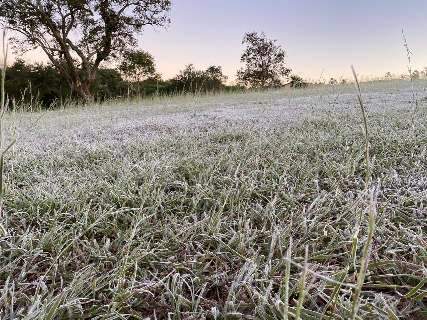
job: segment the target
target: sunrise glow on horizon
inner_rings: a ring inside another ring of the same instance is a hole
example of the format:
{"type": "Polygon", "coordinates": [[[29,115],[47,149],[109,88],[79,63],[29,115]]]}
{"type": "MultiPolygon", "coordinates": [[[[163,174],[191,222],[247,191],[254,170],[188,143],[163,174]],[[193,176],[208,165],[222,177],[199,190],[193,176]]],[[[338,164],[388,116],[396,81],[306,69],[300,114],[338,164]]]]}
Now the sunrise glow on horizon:
{"type": "MultiPolygon", "coordinates": [[[[355,2],[336,0],[323,1],[307,0],[298,1],[282,0],[232,0],[181,0],[174,1],[170,15],[171,23],[168,28],[147,28],[140,37],[140,47],[150,52],[155,58],[158,70],[165,79],[173,77],[188,64],[193,64],[198,68],[205,68],[211,65],[220,65],[231,82],[235,79],[236,72],[240,65],[240,57],[242,50],[241,41],[244,33],[252,31],[265,32],[268,37],[275,39],[286,49],[288,56],[288,64],[294,73],[313,80],[332,77],[351,79],[349,66],[354,63],[362,77],[382,77],[387,72],[399,75],[407,72],[407,61],[400,31],[404,30],[413,54],[413,68],[421,70],[427,65],[427,48],[424,37],[427,24],[425,17],[427,1],[415,0],[410,2],[379,0],[373,1],[363,0],[355,2]]],[[[30,61],[47,61],[42,52],[30,52],[23,57],[30,61]]]]}

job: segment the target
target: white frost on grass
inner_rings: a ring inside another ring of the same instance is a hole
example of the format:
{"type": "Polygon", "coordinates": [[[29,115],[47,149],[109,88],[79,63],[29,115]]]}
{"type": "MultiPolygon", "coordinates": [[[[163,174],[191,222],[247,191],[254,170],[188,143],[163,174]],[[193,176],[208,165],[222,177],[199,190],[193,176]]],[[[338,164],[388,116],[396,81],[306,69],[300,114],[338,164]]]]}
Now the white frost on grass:
{"type": "MultiPolygon", "coordinates": [[[[305,245],[310,247],[305,311],[324,313],[332,291],[326,277],[337,279],[348,270],[345,282],[355,284],[353,261],[360,262],[360,253],[366,237],[366,219],[361,219],[367,208],[364,182],[363,140],[359,110],[353,86],[337,86],[300,90],[288,90],[215,96],[162,98],[31,114],[8,115],[9,128],[16,124],[18,142],[8,157],[4,219],[0,223],[0,283],[10,283],[0,286],[0,317],[16,312],[17,318],[63,318],[71,314],[78,318],[128,318],[130,314],[161,319],[182,313],[182,319],[208,319],[213,307],[223,317],[240,314],[251,319],[273,319],[281,314],[284,270],[283,254],[293,237],[292,258],[298,262],[303,261],[305,245]],[[359,238],[356,260],[350,256],[356,224],[359,238]]],[[[416,93],[420,100],[415,126],[411,122],[413,107],[411,87],[407,82],[366,83],[362,88],[368,115],[374,182],[379,184],[377,227],[374,238],[367,282],[362,291],[359,317],[377,319],[387,318],[386,310],[390,309],[403,319],[413,319],[423,305],[420,300],[401,298],[425,278],[426,270],[424,261],[427,208],[426,108],[422,98],[426,96],[423,81],[415,83],[416,93]]],[[[332,310],[337,318],[346,319],[351,308],[351,295],[346,286],[338,291],[332,310]]],[[[289,288],[296,292],[301,271],[292,267],[289,288]]]]}
{"type": "MultiPolygon", "coordinates": [[[[150,99],[131,106],[121,105],[90,107],[86,109],[76,109],[61,111],[49,111],[32,115],[26,114],[8,118],[16,124],[18,141],[16,147],[17,155],[24,152],[26,156],[48,152],[52,152],[72,146],[92,147],[117,143],[130,143],[134,141],[144,141],[177,134],[196,134],[200,132],[230,130],[267,130],[299,123],[305,119],[314,119],[333,113],[347,113],[358,121],[358,111],[354,93],[341,93],[339,85],[336,89],[329,89],[321,94],[304,96],[294,95],[289,91],[253,94],[248,97],[246,102],[242,96],[229,96],[214,98],[188,98],[178,105],[163,100],[155,101],[149,106],[150,99]]],[[[410,112],[412,94],[409,88],[404,88],[396,92],[384,92],[368,91],[363,94],[368,112],[389,114],[396,112],[410,112]]],[[[424,92],[424,88],[417,88],[420,97],[424,92]]]]}

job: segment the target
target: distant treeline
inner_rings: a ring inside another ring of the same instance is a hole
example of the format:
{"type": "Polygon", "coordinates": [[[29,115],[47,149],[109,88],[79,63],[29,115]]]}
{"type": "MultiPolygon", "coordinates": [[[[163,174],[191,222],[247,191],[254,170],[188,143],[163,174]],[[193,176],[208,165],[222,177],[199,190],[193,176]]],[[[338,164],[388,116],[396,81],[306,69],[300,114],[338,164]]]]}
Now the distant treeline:
{"type": "MultiPolygon", "coordinates": [[[[72,101],[83,102],[104,101],[109,99],[188,94],[200,94],[221,92],[240,91],[248,89],[257,89],[276,88],[286,86],[297,88],[305,87],[307,83],[298,75],[292,74],[286,63],[286,54],[283,48],[274,40],[268,39],[264,33],[253,32],[245,34],[242,43],[245,47],[240,60],[243,65],[237,72],[237,85],[227,85],[227,78],[224,74],[221,66],[213,65],[203,70],[197,69],[191,64],[187,66],[171,79],[165,80],[157,73],[154,57],[146,51],[130,49],[121,52],[115,60],[115,68],[94,64],[81,55],[80,62],[72,59],[55,59],[52,55],[49,64],[29,64],[21,59],[15,61],[13,65],[9,67],[6,73],[6,91],[10,105],[35,106],[45,108],[60,106],[72,101]]],[[[65,55],[66,51],[63,47],[55,53],[61,52],[65,55]]]]}
{"type": "MultiPolygon", "coordinates": [[[[128,64],[136,57],[128,57],[128,63],[123,64],[116,68],[98,68],[96,78],[90,89],[93,93],[95,101],[100,102],[113,99],[190,94],[199,94],[242,91],[248,88],[243,85],[226,85],[227,79],[220,66],[211,66],[204,70],[198,70],[191,64],[187,66],[174,77],[168,80],[163,80],[155,70],[153,58],[141,50],[140,55],[145,55],[144,60],[134,64],[128,64]]],[[[36,106],[40,108],[54,108],[75,101],[75,94],[67,81],[57,69],[50,64],[35,63],[31,64],[21,59],[17,59],[7,70],[5,87],[10,106],[19,105],[36,106]]],[[[287,83],[279,83],[279,86],[285,86],[293,88],[303,88],[311,84],[297,75],[289,75],[287,83]]],[[[347,81],[331,78],[318,83],[310,83],[314,85],[325,84],[334,85],[347,81]]],[[[424,71],[412,71],[412,79],[427,78],[427,67],[424,71]]],[[[389,72],[384,75],[384,80],[399,79],[409,79],[407,75],[396,76],[389,72]]]]}
{"type": "MultiPolygon", "coordinates": [[[[27,105],[31,107],[35,104],[43,108],[54,107],[72,101],[83,104],[125,97],[142,97],[155,95],[192,94],[252,89],[258,90],[283,87],[303,88],[308,85],[307,81],[293,71],[287,63],[287,54],[282,45],[262,32],[246,32],[241,42],[243,49],[240,59],[240,66],[236,74],[236,79],[239,86],[228,86],[222,68],[214,65],[204,70],[198,70],[192,65],[188,65],[172,79],[165,80],[157,73],[153,56],[148,52],[137,49],[139,36],[146,26],[166,27],[170,24],[171,0],[112,1],[96,0],[91,1],[59,0],[40,1],[36,0],[9,0],[0,2],[0,24],[4,28],[3,39],[3,47],[8,41],[7,30],[13,31],[14,36],[9,39],[17,53],[35,48],[43,51],[49,61],[49,65],[37,64],[28,64],[18,59],[7,71],[6,87],[9,106],[27,105]]],[[[408,71],[409,79],[416,79],[427,75],[427,71],[412,71],[411,66],[408,71]]],[[[320,80],[320,84],[335,85],[346,81],[332,78],[328,80],[320,80]]],[[[394,78],[391,73],[387,73],[386,79],[394,78]]]]}
{"type": "MultiPolygon", "coordinates": [[[[204,70],[198,70],[192,65],[188,65],[173,78],[168,80],[163,80],[153,69],[151,73],[140,78],[131,76],[123,70],[110,68],[101,68],[97,70],[96,80],[93,84],[91,90],[96,101],[100,102],[111,99],[121,98],[144,97],[157,95],[196,94],[243,90],[243,86],[232,86],[224,84],[227,79],[220,66],[212,66],[204,70]]],[[[37,104],[44,108],[53,108],[72,100],[74,94],[68,83],[57,69],[51,65],[38,63],[32,64],[27,63],[19,58],[7,69],[6,78],[6,90],[11,107],[15,104],[37,104]]]]}

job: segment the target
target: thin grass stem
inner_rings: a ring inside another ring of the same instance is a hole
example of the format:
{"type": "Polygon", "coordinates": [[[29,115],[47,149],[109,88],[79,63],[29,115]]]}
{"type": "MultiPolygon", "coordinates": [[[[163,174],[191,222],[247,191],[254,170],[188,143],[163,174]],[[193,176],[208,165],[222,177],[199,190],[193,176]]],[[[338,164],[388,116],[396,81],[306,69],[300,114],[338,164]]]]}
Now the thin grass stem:
{"type": "Polygon", "coordinates": [[[352,65],[351,67],[357,91],[357,96],[362,116],[364,132],[365,144],[365,161],[366,165],[365,184],[368,189],[371,180],[372,174],[371,175],[370,154],[369,138],[368,125],[367,116],[365,107],[363,102],[361,90],[359,81],[354,67],[352,65]]]}
{"type": "Polygon", "coordinates": [[[353,294],[353,301],[351,315],[352,320],[356,319],[357,313],[359,309],[360,303],[360,298],[368,267],[372,245],[373,237],[375,231],[376,221],[376,191],[373,187],[370,193],[369,213],[368,232],[367,239],[364,246],[360,263],[360,268],[357,276],[357,280],[356,287],[353,294]]]}

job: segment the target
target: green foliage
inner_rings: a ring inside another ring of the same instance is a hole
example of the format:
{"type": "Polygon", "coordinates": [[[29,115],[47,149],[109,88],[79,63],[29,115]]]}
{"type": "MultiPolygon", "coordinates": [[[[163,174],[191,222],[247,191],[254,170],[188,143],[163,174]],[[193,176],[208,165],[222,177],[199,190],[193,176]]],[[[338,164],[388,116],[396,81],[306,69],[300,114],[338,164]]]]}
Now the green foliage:
{"type": "Polygon", "coordinates": [[[36,64],[31,65],[26,63],[19,58],[8,70],[6,77],[6,92],[9,98],[18,102],[30,103],[36,100],[46,107],[50,106],[56,101],[65,99],[70,96],[70,89],[67,83],[54,67],[50,65],[36,64]]]}
{"type": "Polygon", "coordinates": [[[222,67],[218,66],[210,66],[205,70],[204,75],[206,80],[204,85],[207,91],[217,91],[223,88],[224,87],[224,83],[227,79],[227,77],[223,74],[222,67]]]}
{"type": "Polygon", "coordinates": [[[291,88],[306,88],[308,85],[308,83],[301,77],[297,75],[291,75],[289,84],[291,88]]]}
{"type": "MultiPolygon", "coordinates": [[[[241,91],[245,88],[237,86],[227,86],[223,83],[226,79],[220,66],[212,66],[203,71],[195,69],[192,65],[188,66],[172,80],[164,81],[155,71],[154,60],[147,52],[137,51],[134,57],[140,59],[134,63],[121,63],[119,70],[108,68],[99,68],[90,89],[94,96],[94,101],[102,101],[115,98],[126,97],[142,97],[158,95],[171,95],[185,93],[206,93],[224,91],[228,92],[241,91]],[[126,73],[128,77],[123,79],[122,74],[126,73]],[[132,72],[139,73],[133,77],[132,72]]],[[[58,70],[50,64],[29,64],[19,58],[8,70],[6,82],[6,92],[10,100],[23,104],[30,104],[37,103],[43,108],[53,108],[73,99],[72,89],[66,80],[58,70]]]]}
{"type": "Polygon", "coordinates": [[[160,75],[156,73],[155,61],[152,55],[146,51],[138,50],[132,50],[124,53],[121,63],[118,68],[128,81],[127,92],[127,96],[141,96],[152,95],[159,92],[159,87],[160,75]]]}
{"type": "MultiPolygon", "coordinates": [[[[24,60],[18,59],[13,65],[9,67],[6,77],[6,92],[9,99],[17,104],[31,104],[36,103],[45,108],[51,108],[57,106],[61,103],[70,99],[72,95],[71,89],[68,83],[57,69],[49,64],[26,64],[24,60]]],[[[96,80],[92,85],[91,90],[94,94],[96,100],[100,101],[111,98],[122,96],[126,93],[128,85],[122,78],[120,74],[117,70],[105,68],[101,68],[97,71],[96,80]]]]}
{"type": "Polygon", "coordinates": [[[225,88],[224,82],[228,79],[223,73],[221,66],[211,66],[204,70],[199,70],[195,69],[194,65],[190,64],[185,67],[175,78],[170,81],[172,91],[188,93],[213,92],[219,91],[225,88]]]}
{"type": "Polygon", "coordinates": [[[137,82],[142,81],[150,77],[155,77],[156,75],[155,62],[153,56],[149,53],[145,51],[139,50],[133,50],[125,52],[122,59],[122,63],[120,64],[119,69],[124,75],[133,81],[137,82]]]}
{"type": "Polygon", "coordinates": [[[96,80],[93,86],[92,91],[95,95],[96,100],[101,101],[111,98],[119,97],[125,95],[128,86],[126,82],[122,78],[121,74],[115,69],[102,68],[98,70],[96,80]]]}

